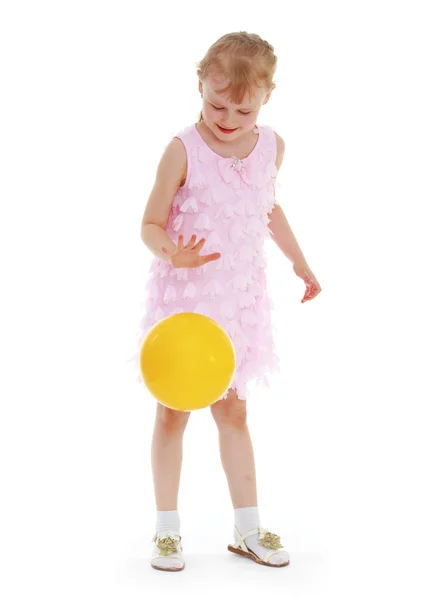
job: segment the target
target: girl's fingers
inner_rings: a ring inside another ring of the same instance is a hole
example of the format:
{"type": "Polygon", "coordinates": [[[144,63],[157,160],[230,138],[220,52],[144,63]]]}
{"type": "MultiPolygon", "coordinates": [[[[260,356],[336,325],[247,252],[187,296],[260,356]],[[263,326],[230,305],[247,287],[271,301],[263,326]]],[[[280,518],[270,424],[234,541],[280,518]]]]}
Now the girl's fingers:
{"type": "Polygon", "coordinates": [[[214,254],[205,255],[200,257],[201,261],[201,264],[204,264],[218,259],[222,256],[221,255],[220,253],[212,253],[214,254]]]}
{"type": "Polygon", "coordinates": [[[185,248],[188,249],[192,249],[195,243],[197,235],[193,234],[190,239],[185,248]]]}
{"type": "Polygon", "coordinates": [[[178,250],[183,250],[184,246],[183,243],[184,239],[182,234],[181,233],[178,237],[178,250]]]}
{"type": "Polygon", "coordinates": [[[313,288],[311,289],[305,293],[303,300],[304,301],[311,300],[317,296],[320,290],[317,288],[313,288]]]}
{"type": "Polygon", "coordinates": [[[319,284],[317,280],[306,273],[306,277],[304,278],[306,286],[306,290],[302,302],[305,302],[313,299],[320,293],[321,289],[319,284]]]}
{"type": "Polygon", "coordinates": [[[203,246],[205,243],[205,238],[202,238],[192,249],[195,251],[199,251],[203,246]]]}

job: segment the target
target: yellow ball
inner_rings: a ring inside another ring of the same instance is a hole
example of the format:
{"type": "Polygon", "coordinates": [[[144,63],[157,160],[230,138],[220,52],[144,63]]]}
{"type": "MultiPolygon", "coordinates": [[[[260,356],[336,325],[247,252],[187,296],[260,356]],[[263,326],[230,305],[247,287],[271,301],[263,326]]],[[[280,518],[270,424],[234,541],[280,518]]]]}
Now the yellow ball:
{"type": "Polygon", "coordinates": [[[140,368],[143,380],[152,395],[164,406],[181,411],[191,411],[209,406],[221,398],[227,390],[232,380],[235,371],[236,359],[235,352],[231,339],[223,328],[211,318],[196,313],[186,312],[166,317],[152,327],[142,343],[140,354],[140,368]]]}

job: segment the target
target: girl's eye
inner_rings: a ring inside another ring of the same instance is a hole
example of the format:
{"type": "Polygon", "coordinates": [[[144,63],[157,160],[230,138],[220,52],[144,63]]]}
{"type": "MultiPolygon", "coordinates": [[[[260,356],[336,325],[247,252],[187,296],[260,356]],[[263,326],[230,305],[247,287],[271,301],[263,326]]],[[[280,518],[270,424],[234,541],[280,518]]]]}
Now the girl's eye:
{"type": "MultiPolygon", "coordinates": [[[[216,110],[220,110],[218,111],[224,110],[224,107],[217,107],[211,104],[211,106],[216,110]]],[[[249,112],[243,112],[239,111],[241,115],[246,115],[250,114],[250,110],[249,112]]]]}

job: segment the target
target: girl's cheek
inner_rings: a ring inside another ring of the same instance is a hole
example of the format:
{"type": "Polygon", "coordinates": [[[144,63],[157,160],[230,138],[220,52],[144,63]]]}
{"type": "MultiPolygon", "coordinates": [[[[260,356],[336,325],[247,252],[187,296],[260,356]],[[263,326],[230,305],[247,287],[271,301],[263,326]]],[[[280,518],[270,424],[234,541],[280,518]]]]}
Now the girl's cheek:
{"type": "Polygon", "coordinates": [[[243,125],[245,129],[249,129],[253,128],[256,125],[257,115],[256,113],[254,116],[245,117],[245,122],[244,120],[243,125]]]}
{"type": "Polygon", "coordinates": [[[213,113],[213,111],[206,108],[202,110],[202,112],[204,119],[211,121],[215,121],[214,111],[213,113]]]}

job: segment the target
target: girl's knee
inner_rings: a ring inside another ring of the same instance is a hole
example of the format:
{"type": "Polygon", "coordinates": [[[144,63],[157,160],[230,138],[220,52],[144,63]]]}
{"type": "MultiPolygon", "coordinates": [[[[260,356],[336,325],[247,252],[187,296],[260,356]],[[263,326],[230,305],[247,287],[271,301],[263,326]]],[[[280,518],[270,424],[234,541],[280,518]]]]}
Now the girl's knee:
{"type": "Polygon", "coordinates": [[[213,418],[218,426],[241,426],[245,425],[247,418],[246,402],[239,399],[235,391],[231,389],[228,394],[227,398],[214,403],[210,408],[213,418]]]}
{"type": "Polygon", "coordinates": [[[191,413],[174,410],[164,406],[157,401],[157,409],[156,418],[159,423],[164,427],[170,429],[180,429],[185,428],[191,413]]]}

